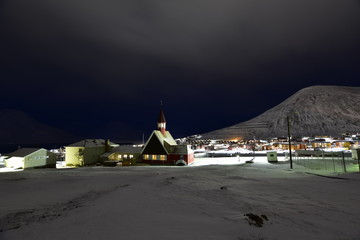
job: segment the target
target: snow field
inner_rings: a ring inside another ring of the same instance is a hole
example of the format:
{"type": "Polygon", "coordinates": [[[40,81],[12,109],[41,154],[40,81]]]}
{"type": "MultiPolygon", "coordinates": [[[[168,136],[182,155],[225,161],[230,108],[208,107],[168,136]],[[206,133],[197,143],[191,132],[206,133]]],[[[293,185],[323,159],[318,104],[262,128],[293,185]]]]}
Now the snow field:
{"type": "Polygon", "coordinates": [[[176,167],[136,167],[120,168],[92,167],[73,169],[42,169],[0,174],[2,196],[0,200],[0,239],[153,239],[273,239],[335,239],[360,239],[360,231],[358,227],[360,216],[358,204],[360,195],[359,191],[360,175],[355,173],[339,175],[318,176],[295,170],[289,170],[288,164],[270,164],[266,162],[256,162],[252,164],[176,167]],[[254,226],[254,221],[245,216],[248,212],[258,216],[263,215],[267,218],[260,227],[254,226]]]}

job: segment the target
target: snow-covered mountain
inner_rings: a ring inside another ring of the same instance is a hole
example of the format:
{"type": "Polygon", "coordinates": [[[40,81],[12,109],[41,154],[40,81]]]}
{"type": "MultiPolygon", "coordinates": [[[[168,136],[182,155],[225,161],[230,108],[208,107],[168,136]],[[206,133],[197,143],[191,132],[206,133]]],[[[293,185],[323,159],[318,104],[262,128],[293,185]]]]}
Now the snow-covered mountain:
{"type": "Polygon", "coordinates": [[[77,139],[77,138],[70,134],[63,131],[46,125],[39,122],[27,114],[21,111],[15,110],[0,110],[0,144],[19,144],[46,143],[50,144],[53,143],[64,143],[71,142],[77,139]]]}
{"type": "Polygon", "coordinates": [[[229,127],[202,134],[203,138],[221,138],[225,139],[244,138],[266,138],[282,136],[287,136],[287,116],[290,116],[291,130],[292,136],[303,136],[326,135],[337,136],[347,132],[360,132],[360,87],[328,86],[312,86],[299,91],[275,107],[252,119],[229,127]]]}

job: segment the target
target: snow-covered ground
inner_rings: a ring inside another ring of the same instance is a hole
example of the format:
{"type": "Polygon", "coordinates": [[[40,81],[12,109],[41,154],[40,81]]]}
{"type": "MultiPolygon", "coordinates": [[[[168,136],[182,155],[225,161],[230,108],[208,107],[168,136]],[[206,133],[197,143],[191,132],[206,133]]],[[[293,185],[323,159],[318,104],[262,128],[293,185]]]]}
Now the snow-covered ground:
{"type": "Polygon", "coordinates": [[[38,169],[0,174],[0,239],[35,239],[128,239],[197,239],[265,240],[292,239],[322,239],[331,240],[360,239],[360,214],[359,199],[360,173],[321,176],[298,170],[290,170],[287,163],[271,164],[259,161],[251,164],[195,166],[199,163],[186,167],[90,167],[71,169],[38,169]]]}
{"type": "MultiPolygon", "coordinates": [[[[248,161],[252,161],[255,163],[268,163],[267,156],[254,156],[249,154],[248,156],[234,157],[209,157],[195,158],[195,162],[190,166],[195,166],[216,165],[236,165],[245,163],[248,161]]],[[[283,162],[287,160],[286,159],[285,156],[279,156],[277,157],[279,162],[283,162]]]]}

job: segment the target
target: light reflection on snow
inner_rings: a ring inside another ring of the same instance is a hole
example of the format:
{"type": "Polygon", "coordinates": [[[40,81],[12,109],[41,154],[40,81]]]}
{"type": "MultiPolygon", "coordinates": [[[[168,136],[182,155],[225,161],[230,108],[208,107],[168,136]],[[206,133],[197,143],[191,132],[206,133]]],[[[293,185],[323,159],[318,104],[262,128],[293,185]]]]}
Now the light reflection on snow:
{"type": "Polygon", "coordinates": [[[5,167],[1,167],[0,170],[1,173],[6,172],[14,172],[23,171],[23,169],[18,169],[5,167]]]}

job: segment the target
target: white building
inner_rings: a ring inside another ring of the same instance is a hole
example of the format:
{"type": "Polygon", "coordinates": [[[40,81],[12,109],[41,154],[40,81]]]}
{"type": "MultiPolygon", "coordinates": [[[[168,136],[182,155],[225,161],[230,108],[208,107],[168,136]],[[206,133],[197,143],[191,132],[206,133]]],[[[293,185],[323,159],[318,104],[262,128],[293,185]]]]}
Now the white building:
{"type": "Polygon", "coordinates": [[[55,167],[56,165],[56,157],[54,153],[49,152],[45,149],[41,148],[21,148],[9,154],[5,154],[5,166],[11,168],[21,168],[23,169],[37,167],[55,167]]]}

